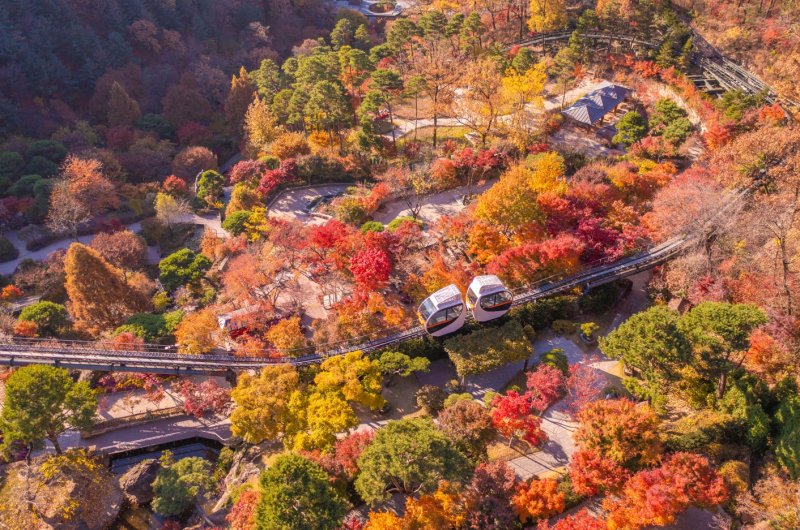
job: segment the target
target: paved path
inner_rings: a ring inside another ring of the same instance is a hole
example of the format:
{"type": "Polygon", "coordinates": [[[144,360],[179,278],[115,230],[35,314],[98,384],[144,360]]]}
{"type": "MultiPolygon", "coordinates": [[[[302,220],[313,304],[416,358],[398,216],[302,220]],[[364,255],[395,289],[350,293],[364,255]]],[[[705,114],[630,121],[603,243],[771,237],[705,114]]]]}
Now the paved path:
{"type": "Polygon", "coordinates": [[[314,199],[327,195],[342,194],[351,184],[323,184],[316,186],[288,189],[279,194],[269,207],[269,216],[290,220],[295,220],[307,224],[324,224],[329,218],[321,214],[305,212],[305,210],[314,199]]]}
{"type": "MultiPolygon", "coordinates": [[[[38,250],[30,251],[25,248],[25,242],[18,237],[17,231],[11,231],[4,234],[19,251],[19,255],[15,260],[0,263],[0,274],[6,275],[13,274],[20,263],[28,258],[37,261],[43,260],[55,251],[68,248],[77,239],[71,238],[66,238],[55,241],[38,250]]],[[[217,213],[204,215],[192,214],[185,217],[184,222],[194,224],[206,226],[215,230],[217,234],[223,236],[228,233],[221,227],[221,222],[217,213]]],[[[136,222],[126,225],[126,229],[136,233],[141,232],[141,222],[136,222]]],[[[96,234],[78,236],[77,241],[87,244],[94,238],[96,234]]],[[[148,251],[148,261],[152,260],[152,252],[148,251]]]]}
{"type": "MultiPolygon", "coordinates": [[[[19,256],[15,259],[11,261],[0,263],[0,274],[8,275],[13,273],[19,264],[26,259],[32,259],[36,261],[41,261],[48,257],[53,251],[64,249],[76,241],[74,238],[66,238],[55,241],[40,249],[32,251],[27,250],[25,246],[26,242],[20,239],[17,230],[7,232],[3,235],[19,250],[19,256]]],[[[95,234],[78,236],[77,241],[87,244],[94,238],[95,234]]],[[[141,223],[137,222],[126,226],[130,231],[137,232],[141,230],[141,223]]]]}
{"type": "MultiPolygon", "coordinates": [[[[453,216],[465,209],[467,205],[463,203],[462,199],[467,192],[467,186],[461,186],[452,189],[426,196],[421,199],[424,203],[419,210],[418,219],[429,224],[446,215],[453,216]]],[[[374,220],[386,225],[398,217],[412,216],[406,200],[398,199],[383,204],[372,216],[374,220]]],[[[472,190],[473,194],[481,193],[490,187],[497,179],[490,179],[478,184],[473,185],[472,190]]]]}

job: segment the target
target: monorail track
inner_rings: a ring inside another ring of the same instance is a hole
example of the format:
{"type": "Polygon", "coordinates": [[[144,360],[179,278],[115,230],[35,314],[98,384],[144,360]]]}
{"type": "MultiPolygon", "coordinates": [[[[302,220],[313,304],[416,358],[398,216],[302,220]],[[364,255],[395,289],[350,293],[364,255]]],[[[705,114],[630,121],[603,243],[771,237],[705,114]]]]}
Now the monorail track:
{"type": "MultiPolygon", "coordinates": [[[[73,369],[145,372],[167,374],[222,374],[247,370],[256,370],[268,365],[285,364],[301,366],[319,363],[327,358],[358,350],[372,352],[415,338],[425,336],[422,326],[414,326],[396,333],[359,343],[348,343],[320,352],[293,358],[242,357],[226,353],[214,353],[206,355],[189,355],[164,350],[162,346],[148,345],[139,350],[131,351],[98,347],[96,343],[75,341],[58,341],[43,339],[6,338],[0,344],[0,365],[19,366],[34,364],[48,364],[73,369]]],[[[678,237],[641,253],[606,265],[601,265],[557,281],[542,281],[514,295],[513,307],[577,289],[587,289],[615,281],[662,264],[676,256],[694,242],[692,238],[678,237]]]]}

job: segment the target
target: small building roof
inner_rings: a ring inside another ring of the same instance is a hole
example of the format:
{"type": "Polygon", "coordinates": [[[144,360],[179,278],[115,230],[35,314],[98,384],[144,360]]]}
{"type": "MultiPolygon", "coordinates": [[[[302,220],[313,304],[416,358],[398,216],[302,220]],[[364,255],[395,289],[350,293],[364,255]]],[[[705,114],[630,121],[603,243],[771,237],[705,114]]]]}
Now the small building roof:
{"type": "Polygon", "coordinates": [[[505,289],[504,285],[496,275],[482,275],[474,278],[469,287],[472,292],[480,296],[480,295],[491,294],[505,289]]]}
{"type": "Polygon", "coordinates": [[[460,291],[455,284],[451,284],[435,292],[429,297],[433,302],[437,308],[445,307],[454,303],[462,301],[462,296],[460,291]]]}
{"type": "Polygon", "coordinates": [[[574,120],[587,125],[591,125],[598,121],[611,111],[629,95],[631,91],[629,88],[615,84],[606,81],[593,91],[578,100],[569,107],[563,110],[562,114],[569,117],[574,120]]]}

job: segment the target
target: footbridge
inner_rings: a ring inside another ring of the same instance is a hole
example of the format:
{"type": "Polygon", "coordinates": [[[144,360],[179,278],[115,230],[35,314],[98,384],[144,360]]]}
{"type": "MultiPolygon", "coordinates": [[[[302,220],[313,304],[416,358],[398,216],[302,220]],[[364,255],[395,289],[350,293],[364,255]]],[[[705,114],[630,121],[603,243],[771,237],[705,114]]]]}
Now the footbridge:
{"type": "MultiPolygon", "coordinates": [[[[294,357],[271,358],[267,357],[244,357],[225,352],[216,352],[204,355],[190,355],[178,353],[174,348],[160,345],[146,345],[133,350],[118,349],[102,343],[85,341],[67,341],[8,337],[0,340],[0,364],[13,367],[34,364],[47,364],[72,369],[123,371],[186,375],[195,374],[229,374],[247,370],[256,370],[268,365],[285,364],[300,366],[318,363],[327,358],[357,350],[371,352],[418,337],[422,337],[425,333],[421,325],[393,331],[384,329],[384,335],[366,340],[364,338],[318,347],[318,351],[294,357]]],[[[560,279],[556,278],[546,279],[514,293],[514,306],[579,289],[587,289],[615,281],[658,266],[677,256],[697,240],[688,236],[681,236],[637,254],[610,263],[598,265],[576,274],[560,279]]]]}

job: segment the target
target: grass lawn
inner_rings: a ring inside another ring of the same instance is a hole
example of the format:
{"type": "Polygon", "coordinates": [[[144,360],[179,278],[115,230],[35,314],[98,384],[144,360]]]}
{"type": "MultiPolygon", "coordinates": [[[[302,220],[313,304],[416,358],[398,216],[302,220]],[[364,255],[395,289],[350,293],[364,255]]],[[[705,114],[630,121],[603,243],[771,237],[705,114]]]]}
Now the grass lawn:
{"type": "Polygon", "coordinates": [[[487,447],[488,461],[509,461],[519,457],[535,453],[540,449],[531,446],[525,442],[515,440],[510,447],[506,438],[498,436],[494,442],[487,447]]]}
{"type": "MultiPolygon", "coordinates": [[[[461,126],[438,126],[437,139],[440,142],[448,140],[452,140],[458,143],[466,145],[470,143],[464,136],[472,131],[469,128],[461,126]]],[[[421,127],[417,129],[417,139],[423,141],[432,141],[434,127],[421,127]]],[[[414,136],[413,130],[403,137],[403,140],[412,140],[414,136]]]]}

